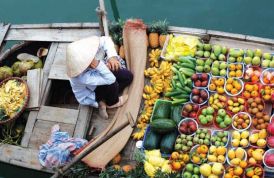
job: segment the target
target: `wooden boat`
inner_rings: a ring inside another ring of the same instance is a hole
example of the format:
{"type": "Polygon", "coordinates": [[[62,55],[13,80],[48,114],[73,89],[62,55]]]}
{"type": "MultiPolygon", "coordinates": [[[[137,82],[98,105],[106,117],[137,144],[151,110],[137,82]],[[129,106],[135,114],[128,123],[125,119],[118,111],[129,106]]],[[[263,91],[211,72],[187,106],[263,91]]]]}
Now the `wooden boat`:
{"type": "MultiPolygon", "coordinates": [[[[49,137],[51,127],[57,123],[61,126],[62,130],[67,131],[71,136],[76,137],[83,138],[92,133],[88,133],[88,128],[95,129],[92,135],[93,137],[104,131],[112,121],[99,118],[98,111],[91,107],[79,105],[73,97],[66,73],[65,61],[66,57],[66,48],[67,44],[73,41],[93,35],[99,36],[105,33],[106,25],[105,16],[100,23],[64,23],[42,24],[24,24],[20,25],[0,24],[0,49],[4,49],[6,44],[12,41],[22,41],[23,43],[17,44],[6,50],[0,54],[0,60],[2,64],[8,64],[18,54],[26,51],[34,55],[40,47],[49,48],[48,56],[46,56],[44,66],[42,71],[43,75],[40,87],[41,93],[41,101],[39,107],[35,110],[30,110],[26,120],[26,124],[23,137],[19,146],[6,144],[0,145],[0,161],[6,163],[31,169],[50,173],[54,170],[43,168],[38,161],[38,152],[39,146],[47,141],[49,137]]],[[[274,53],[274,40],[239,34],[227,33],[218,31],[199,29],[170,26],[168,32],[176,34],[185,34],[199,36],[206,42],[213,44],[218,44],[230,47],[248,49],[254,49],[259,48],[266,52],[274,53]]],[[[133,140],[128,140],[127,145],[123,145],[125,154],[129,161],[131,160],[133,151],[135,144],[133,140]]],[[[116,110],[110,110],[110,118],[114,117],[116,110]]]]}

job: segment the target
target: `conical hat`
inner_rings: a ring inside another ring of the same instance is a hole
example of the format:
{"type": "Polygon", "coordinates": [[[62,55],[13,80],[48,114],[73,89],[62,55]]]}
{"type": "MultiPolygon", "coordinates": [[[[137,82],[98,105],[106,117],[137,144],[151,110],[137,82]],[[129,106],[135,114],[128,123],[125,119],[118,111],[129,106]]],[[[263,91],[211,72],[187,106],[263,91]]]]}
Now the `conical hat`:
{"type": "Polygon", "coordinates": [[[97,36],[93,36],[70,43],[67,48],[67,54],[66,61],[67,69],[67,73],[69,77],[73,77],[77,76],[87,69],[90,64],[93,60],[98,50],[99,44],[99,37],[97,36]]]}

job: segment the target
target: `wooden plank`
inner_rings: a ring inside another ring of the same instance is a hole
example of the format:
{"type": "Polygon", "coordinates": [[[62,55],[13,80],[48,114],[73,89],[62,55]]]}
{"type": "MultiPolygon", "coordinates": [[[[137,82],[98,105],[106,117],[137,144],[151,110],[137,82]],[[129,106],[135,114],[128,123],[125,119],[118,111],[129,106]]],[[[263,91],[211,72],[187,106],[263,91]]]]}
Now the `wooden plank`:
{"type": "Polygon", "coordinates": [[[38,150],[31,149],[27,148],[24,148],[17,146],[5,144],[3,145],[1,145],[0,150],[1,155],[6,155],[4,156],[0,156],[0,161],[3,162],[10,164],[12,164],[23,167],[37,170],[47,172],[53,172],[52,170],[44,168],[40,165],[38,158],[38,150]]]}
{"type": "Polygon", "coordinates": [[[260,44],[252,42],[241,41],[232,39],[223,38],[215,37],[211,37],[210,42],[212,44],[218,44],[223,45],[229,48],[235,48],[250,49],[254,49],[252,50],[259,48],[257,49],[261,49],[264,52],[270,52],[270,53],[274,52],[274,51],[271,45],[260,44]]]}
{"type": "Polygon", "coordinates": [[[263,38],[259,37],[251,36],[246,36],[246,40],[249,41],[255,42],[258,43],[267,44],[271,44],[273,47],[274,43],[274,39],[263,38]]]}
{"type": "Polygon", "coordinates": [[[3,41],[4,41],[6,35],[10,27],[10,24],[8,24],[6,25],[0,26],[0,46],[1,46],[3,41]]]}
{"type": "Polygon", "coordinates": [[[99,24],[97,23],[91,23],[88,22],[84,23],[60,23],[44,24],[17,24],[11,25],[10,29],[29,29],[27,28],[34,29],[51,28],[99,28],[99,24]]]}
{"type": "Polygon", "coordinates": [[[68,132],[71,137],[73,133],[75,126],[74,124],[68,124],[56,122],[41,120],[37,120],[34,127],[32,135],[30,139],[29,146],[29,148],[35,149],[39,149],[39,146],[46,143],[49,139],[51,135],[51,129],[55,124],[59,124],[61,131],[63,131],[68,132]]]}
{"type": "Polygon", "coordinates": [[[169,26],[168,29],[170,32],[182,33],[195,34],[206,34],[207,31],[203,29],[192,28],[180,27],[173,26],[169,26]]]}
{"type": "Polygon", "coordinates": [[[43,120],[48,121],[65,123],[70,124],[76,124],[79,111],[80,110],[71,109],[61,108],[46,106],[41,106],[41,107],[38,113],[37,119],[39,120],[43,120]]]}
{"type": "Polygon", "coordinates": [[[69,77],[67,75],[67,71],[66,66],[62,65],[53,65],[50,72],[49,79],[67,80],[69,80],[69,77]]]}
{"type": "Polygon", "coordinates": [[[29,90],[31,94],[30,95],[30,99],[27,108],[35,108],[39,107],[41,96],[41,69],[31,69],[33,70],[28,70],[27,75],[27,83],[29,90]]]}
{"type": "Polygon", "coordinates": [[[32,134],[33,129],[36,121],[37,119],[38,111],[31,111],[29,114],[27,122],[25,128],[23,137],[21,142],[21,146],[24,147],[28,147],[29,141],[32,134]]]}
{"type": "Polygon", "coordinates": [[[100,33],[99,29],[10,29],[8,33],[5,38],[5,40],[15,40],[36,41],[49,41],[70,42],[74,41],[91,36],[95,35],[100,37],[100,33]]]}
{"type": "Polygon", "coordinates": [[[80,105],[79,109],[79,113],[76,124],[74,132],[73,137],[78,138],[85,138],[90,122],[91,116],[93,109],[93,108],[88,106],[80,105]]]}
{"type": "Polygon", "coordinates": [[[246,36],[245,35],[232,33],[217,31],[211,30],[207,30],[207,34],[208,34],[214,37],[223,37],[231,39],[236,39],[245,40],[246,38],[246,36]]]}

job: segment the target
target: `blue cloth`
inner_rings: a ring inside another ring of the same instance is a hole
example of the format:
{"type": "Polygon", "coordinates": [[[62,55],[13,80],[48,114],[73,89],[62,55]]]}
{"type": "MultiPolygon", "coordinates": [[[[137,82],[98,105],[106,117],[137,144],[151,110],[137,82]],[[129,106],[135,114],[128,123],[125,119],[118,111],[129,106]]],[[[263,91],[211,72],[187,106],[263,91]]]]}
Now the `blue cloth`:
{"type": "Polygon", "coordinates": [[[87,142],[86,140],[78,138],[71,138],[67,132],[61,132],[60,129],[59,125],[54,125],[52,128],[50,140],[45,144],[41,145],[40,148],[38,157],[41,165],[45,167],[50,168],[62,166],[72,160],[72,152],[84,146],[87,142]]]}

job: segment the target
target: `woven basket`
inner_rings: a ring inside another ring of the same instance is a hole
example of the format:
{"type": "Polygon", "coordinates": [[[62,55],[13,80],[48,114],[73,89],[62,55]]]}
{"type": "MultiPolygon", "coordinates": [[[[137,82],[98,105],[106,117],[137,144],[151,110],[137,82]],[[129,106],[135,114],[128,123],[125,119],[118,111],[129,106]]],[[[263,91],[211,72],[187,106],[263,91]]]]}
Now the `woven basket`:
{"type": "Polygon", "coordinates": [[[22,83],[26,86],[25,97],[23,104],[19,111],[18,110],[17,114],[12,117],[7,119],[3,121],[0,121],[0,125],[8,123],[17,119],[26,108],[28,104],[30,96],[29,95],[29,91],[27,83],[22,79],[18,77],[11,77],[9,78],[8,78],[4,80],[0,83],[0,87],[4,84],[8,82],[10,80],[16,80],[22,83]]]}

